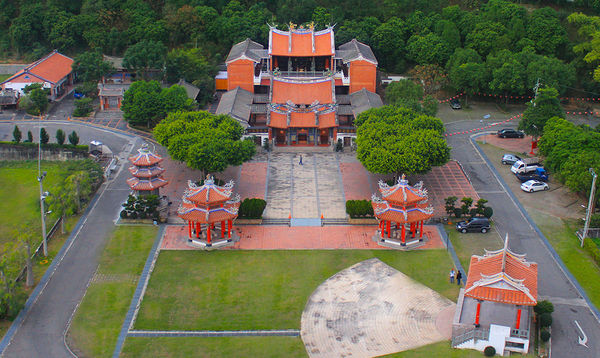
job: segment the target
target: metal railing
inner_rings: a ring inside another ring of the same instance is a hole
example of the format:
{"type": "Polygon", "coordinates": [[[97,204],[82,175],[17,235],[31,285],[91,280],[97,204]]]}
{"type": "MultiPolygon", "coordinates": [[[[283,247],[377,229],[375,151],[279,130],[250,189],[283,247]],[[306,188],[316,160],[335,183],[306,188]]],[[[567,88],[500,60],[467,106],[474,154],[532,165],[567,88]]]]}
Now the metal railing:
{"type": "MultiPolygon", "coordinates": [[[[600,228],[589,228],[587,233],[587,237],[592,238],[599,238],[600,236],[600,228]]],[[[581,237],[582,239],[584,229],[581,229],[577,230],[576,234],[581,241],[581,237]]]]}
{"type": "MultiPolygon", "coordinates": [[[[47,234],[46,237],[46,241],[49,243],[52,238],[54,234],[58,229],[59,225],[61,224],[62,218],[61,216],[54,224],[47,234]]],[[[40,242],[40,243],[37,248],[33,253],[31,257],[33,259],[42,252],[43,246],[43,242],[40,242]]],[[[22,280],[26,273],[27,267],[28,266],[24,266],[21,270],[20,274],[15,278],[15,282],[22,280]]]]}
{"type": "Polygon", "coordinates": [[[478,340],[476,339],[484,340],[489,340],[489,329],[474,328],[452,338],[452,347],[455,347],[466,342],[470,340],[478,340]]]}
{"type": "Polygon", "coordinates": [[[520,338],[529,339],[529,330],[521,329],[511,329],[511,333],[510,336],[513,337],[520,338]]]}
{"type": "Polygon", "coordinates": [[[273,70],[273,75],[279,77],[323,77],[330,76],[332,75],[331,71],[277,71],[273,70]]]}

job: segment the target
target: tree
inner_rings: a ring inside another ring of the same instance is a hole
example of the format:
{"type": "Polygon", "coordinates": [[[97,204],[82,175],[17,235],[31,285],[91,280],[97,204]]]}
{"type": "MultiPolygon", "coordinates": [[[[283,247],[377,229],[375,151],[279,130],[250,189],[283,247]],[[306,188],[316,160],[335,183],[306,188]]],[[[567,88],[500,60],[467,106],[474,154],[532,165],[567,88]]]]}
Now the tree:
{"type": "Polygon", "coordinates": [[[65,132],[61,129],[59,129],[56,131],[56,135],[55,135],[57,143],[60,145],[63,145],[65,141],[65,132]]]}
{"type": "Polygon", "coordinates": [[[401,173],[409,174],[426,173],[434,166],[444,165],[449,159],[450,151],[443,136],[443,125],[440,119],[420,114],[410,109],[390,106],[386,106],[379,108],[371,109],[360,114],[355,123],[357,127],[357,157],[367,170],[374,173],[388,174],[393,173],[398,177],[401,173]]]}
{"type": "Polygon", "coordinates": [[[25,249],[26,275],[26,286],[31,287],[35,285],[34,278],[33,266],[32,257],[32,248],[37,242],[36,237],[37,237],[36,233],[33,229],[34,225],[31,223],[23,224],[16,229],[13,234],[16,240],[15,241],[19,242],[25,249]]]}
{"type": "Polygon", "coordinates": [[[573,47],[574,52],[584,56],[582,62],[595,66],[595,70],[593,72],[593,77],[596,82],[600,81],[600,17],[596,16],[588,16],[581,13],[573,13],[567,18],[570,23],[578,27],[578,35],[585,40],[579,43],[573,47]]]}
{"type": "Polygon", "coordinates": [[[32,90],[28,96],[32,103],[32,108],[33,112],[40,115],[46,111],[48,104],[48,98],[46,93],[42,90],[37,88],[32,90]]]}
{"type": "Polygon", "coordinates": [[[70,175],[65,179],[66,185],[73,194],[76,205],[76,213],[81,212],[81,204],[84,199],[91,193],[92,189],[92,185],[89,172],[81,170],[83,171],[78,171],[70,175]]]}
{"type": "Polygon", "coordinates": [[[174,49],[168,53],[166,63],[166,78],[169,83],[176,83],[181,79],[193,84],[201,90],[197,99],[200,104],[205,104],[212,96],[214,92],[214,76],[216,73],[216,67],[209,63],[200,49],[192,49],[188,50],[178,49],[174,49]]]}
{"type": "Polygon", "coordinates": [[[33,136],[31,131],[29,130],[27,134],[27,142],[32,143],[33,141],[33,136]]]}
{"type": "Polygon", "coordinates": [[[455,67],[451,68],[449,75],[450,80],[456,89],[464,91],[466,95],[465,98],[466,103],[468,100],[468,96],[479,92],[486,86],[486,69],[484,64],[470,62],[461,64],[455,67]]]}
{"type": "Polygon", "coordinates": [[[13,132],[13,141],[16,143],[20,143],[22,136],[22,134],[19,128],[15,125],[13,132]]]}
{"type": "Polygon", "coordinates": [[[79,138],[76,132],[75,131],[71,131],[73,132],[68,136],[69,143],[74,146],[76,146],[79,142],[79,138]]]}
{"type": "Polygon", "coordinates": [[[93,99],[88,97],[86,98],[77,99],[73,102],[75,103],[75,108],[72,113],[74,117],[85,117],[89,115],[89,113],[93,111],[93,99]]]}
{"type": "Polygon", "coordinates": [[[527,107],[519,124],[519,129],[523,130],[528,135],[538,137],[543,134],[546,123],[549,118],[557,116],[562,118],[566,117],[558,99],[558,91],[553,88],[543,88],[538,91],[537,96],[532,103],[528,103],[527,107]]]}
{"type": "Polygon", "coordinates": [[[102,54],[98,51],[87,51],[75,57],[72,67],[74,72],[77,73],[78,78],[85,82],[97,82],[104,76],[111,73],[114,69],[111,63],[103,60],[102,54]]]}
{"type": "Polygon", "coordinates": [[[423,95],[423,88],[419,85],[408,79],[404,79],[390,83],[386,89],[385,93],[385,97],[387,102],[392,105],[400,105],[405,102],[411,100],[418,101],[422,99],[423,95]]]}
{"type": "Polygon", "coordinates": [[[129,47],[124,54],[123,64],[127,69],[136,71],[141,77],[146,78],[149,70],[152,69],[157,69],[159,70],[163,68],[166,51],[166,47],[160,42],[148,40],[143,40],[129,47]]]}
{"type": "Polygon", "coordinates": [[[203,171],[203,177],[208,173],[215,172],[221,172],[231,165],[239,165],[251,159],[255,152],[255,145],[250,139],[241,140],[244,130],[242,126],[234,119],[226,115],[214,115],[204,111],[194,112],[179,112],[171,112],[167,117],[156,126],[153,132],[155,139],[162,145],[167,147],[169,154],[173,159],[186,162],[189,167],[203,171]]]}
{"type": "Polygon", "coordinates": [[[400,72],[404,70],[405,63],[404,62],[404,25],[401,19],[394,17],[376,28],[372,36],[373,45],[373,49],[379,62],[380,66],[389,71],[393,71],[400,72]]]}
{"type": "Polygon", "coordinates": [[[425,94],[431,94],[439,90],[446,84],[448,80],[446,71],[443,68],[436,64],[429,64],[427,65],[418,65],[413,68],[410,73],[414,78],[419,80],[422,85],[425,94]]]}
{"type": "Polygon", "coordinates": [[[47,144],[49,141],[49,136],[45,128],[41,128],[40,133],[40,143],[43,144],[47,144]]]}
{"type": "Polygon", "coordinates": [[[48,209],[60,214],[61,220],[61,233],[64,234],[65,232],[65,226],[64,224],[67,217],[76,213],[77,207],[76,199],[74,194],[75,194],[70,185],[65,179],[60,185],[54,188],[51,196],[47,199],[48,205],[49,203],[48,209]]]}
{"type": "Polygon", "coordinates": [[[539,53],[550,55],[557,55],[562,53],[565,51],[560,51],[568,42],[567,32],[560,22],[557,12],[553,9],[548,7],[545,7],[540,9],[536,9],[532,12],[530,20],[528,24],[528,37],[533,40],[534,40],[536,49],[539,53]]]}
{"type": "Polygon", "coordinates": [[[407,43],[407,51],[410,59],[419,64],[438,64],[444,66],[451,54],[451,50],[448,44],[437,35],[433,33],[428,33],[425,35],[415,35],[411,36],[407,43]]]}
{"type": "Polygon", "coordinates": [[[507,48],[509,44],[509,40],[505,28],[501,23],[486,21],[477,24],[473,30],[466,36],[465,43],[465,47],[474,49],[483,57],[487,57],[487,55],[497,50],[507,48]]]}

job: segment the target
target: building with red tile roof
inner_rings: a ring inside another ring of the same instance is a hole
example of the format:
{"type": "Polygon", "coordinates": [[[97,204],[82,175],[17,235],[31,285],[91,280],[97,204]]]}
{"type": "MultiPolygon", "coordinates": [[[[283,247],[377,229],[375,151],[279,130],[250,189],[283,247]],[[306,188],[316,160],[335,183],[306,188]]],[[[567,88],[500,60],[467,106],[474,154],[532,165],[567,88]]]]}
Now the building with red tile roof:
{"type": "Polygon", "coordinates": [[[246,129],[248,135],[259,136],[277,145],[332,145],[340,139],[348,146],[355,135],[354,118],[367,109],[383,105],[380,97],[375,93],[377,61],[369,46],[353,40],[335,49],[335,36],[332,26],[317,32],[311,24],[306,27],[290,24],[287,31],[271,27],[269,33],[269,42],[267,47],[248,39],[233,46],[226,60],[227,71],[220,72],[216,79],[219,88],[225,88],[229,91],[223,95],[217,109],[217,114],[228,114],[240,122],[246,129]]]}
{"type": "Polygon", "coordinates": [[[486,251],[483,256],[472,255],[465,287],[460,293],[453,325],[453,346],[459,348],[466,348],[482,350],[488,345],[493,345],[497,352],[513,351],[527,354],[530,336],[529,327],[531,316],[531,307],[537,305],[538,285],[538,267],[536,263],[526,261],[524,254],[517,254],[511,251],[508,246],[509,241],[507,234],[504,247],[495,251],[486,251]]]}
{"type": "Polygon", "coordinates": [[[168,184],[168,181],[164,180],[162,176],[165,170],[158,165],[163,159],[149,150],[147,145],[143,145],[138,151],[138,154],[129,158],[130,162],[134,165],[129,168],[129,170],[133,177],[127,180],[127,183],[131,189],[135,191],[137,196],[144,195],[159,195],[159,188],[160,188],[168,184]]]}
{"type": "Polygon", "coordinates": [[[232,230],[232,222],[237,218],[240,201],[239,195],[232,196],[232,191],[234,184],[233,180],[223,186],[216,185],[212,176],[208,175],[202,185],[197,185],[191,181],[188,181],[188,189],[184,192],[182,203],[178,209],[178,216],[187,222],[188,230],[189,242],[202,247],[210,247],[214,245],[228,244],[232,242],[232,235],[236,235],[232,230]]]}
{"type": "Polygon", "coordinates": [[[56,49],[49,54],[41,59],[29,65],[4,81],[0,83],[3,89],[10,89],[21,92],[25,86],[35,83],[41,83],[43,87],[50,89],[50,99],[53,100],[63,95],[66,90],[67,86],[73,84],[73,78],[72,67],[73,59],[60,53],[56,49]]]}

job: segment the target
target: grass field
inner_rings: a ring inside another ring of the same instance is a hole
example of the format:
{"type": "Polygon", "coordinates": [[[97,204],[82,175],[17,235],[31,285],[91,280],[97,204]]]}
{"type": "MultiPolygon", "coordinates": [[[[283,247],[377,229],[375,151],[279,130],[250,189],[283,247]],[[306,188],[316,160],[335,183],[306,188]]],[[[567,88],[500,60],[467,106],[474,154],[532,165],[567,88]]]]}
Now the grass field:
{"type": "MultiPolygon", "coordinates": [[[[39,200],[40,196],[39,184],[37,180],[38,174],[37,165],[37,161],[0,161],[0,205],[0,245],[11,239],[12,233],[19,224],[26,223],[32,223],[40,234],[41,241],[41,229],[40,206],[39,200]]],[[[41,164],[42,171],[47,171],[47,175],[44,181],[44,190],[51,192],[61,179],[60,172],[61,162],[45,162],[44,160],[41,164]]],[[[47,221],[48,229],[56,219],[53,215],[49,215],[47,221]]]]}
{"type": "Polygon", "coordinates": [[[503,241],[494,229],[487,233],[473,233],[463,234],[458,232],[454,225],[445,225],[445,229],[451,241],[464,270],[468,272],[471,255],[484,255],[484,249],[493,250],[500,249],[503,245],[503,241]]]}
{"type": "Polygon", "coordinates": [[[106,279],[91,283],[78,309],[69,332],[69,346],[75,351],[86,357],[111,357],[117,338],[146,259],[154,241],[157,231],[156,227],[140,226],[121,226],[114,231],[100,260],[98,273],[106,279]]]}
{"type": "Polygon", "coordinates": [[[322,282],[341,270],[367,259],[376,257],[455,302],[458,294],[458,286],[448,284],[446,274],[453,265],[446,250],[423,250],[407,252],[381,250],[295,251],[225,251],[213,252],[191,251],[164,251],[160,254],[143,300],[135,328],[151,330],[212,330],[299,329],[301,314],[309,296],[322,282]]]}

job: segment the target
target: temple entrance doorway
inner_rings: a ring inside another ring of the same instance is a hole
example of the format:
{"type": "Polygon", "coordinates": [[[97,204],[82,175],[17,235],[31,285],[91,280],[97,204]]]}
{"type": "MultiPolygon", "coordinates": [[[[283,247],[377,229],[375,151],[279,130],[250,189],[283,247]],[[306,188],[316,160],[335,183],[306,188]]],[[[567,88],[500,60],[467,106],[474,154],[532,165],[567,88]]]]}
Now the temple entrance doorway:
{"type": "Polygon", "coordinates": [[[279,145],[285,145],[286,143],[286,130],[282,129],[277,129],[276,132],[276,144],[279,145]]]}
{"type": "Polygon", "coordinates": [[[326,129],[321,129],[319,133],[319,136],[320,140],[319,144],[324,145],[328,145],[329,143],[329,139],[328,130],[326,129]]]}
{"type": "Polygon", "coordinates": [[[299,129],[298,132],[297,143],[300,144],[308,144],[308,131],[305,129],[299,129]]]}

